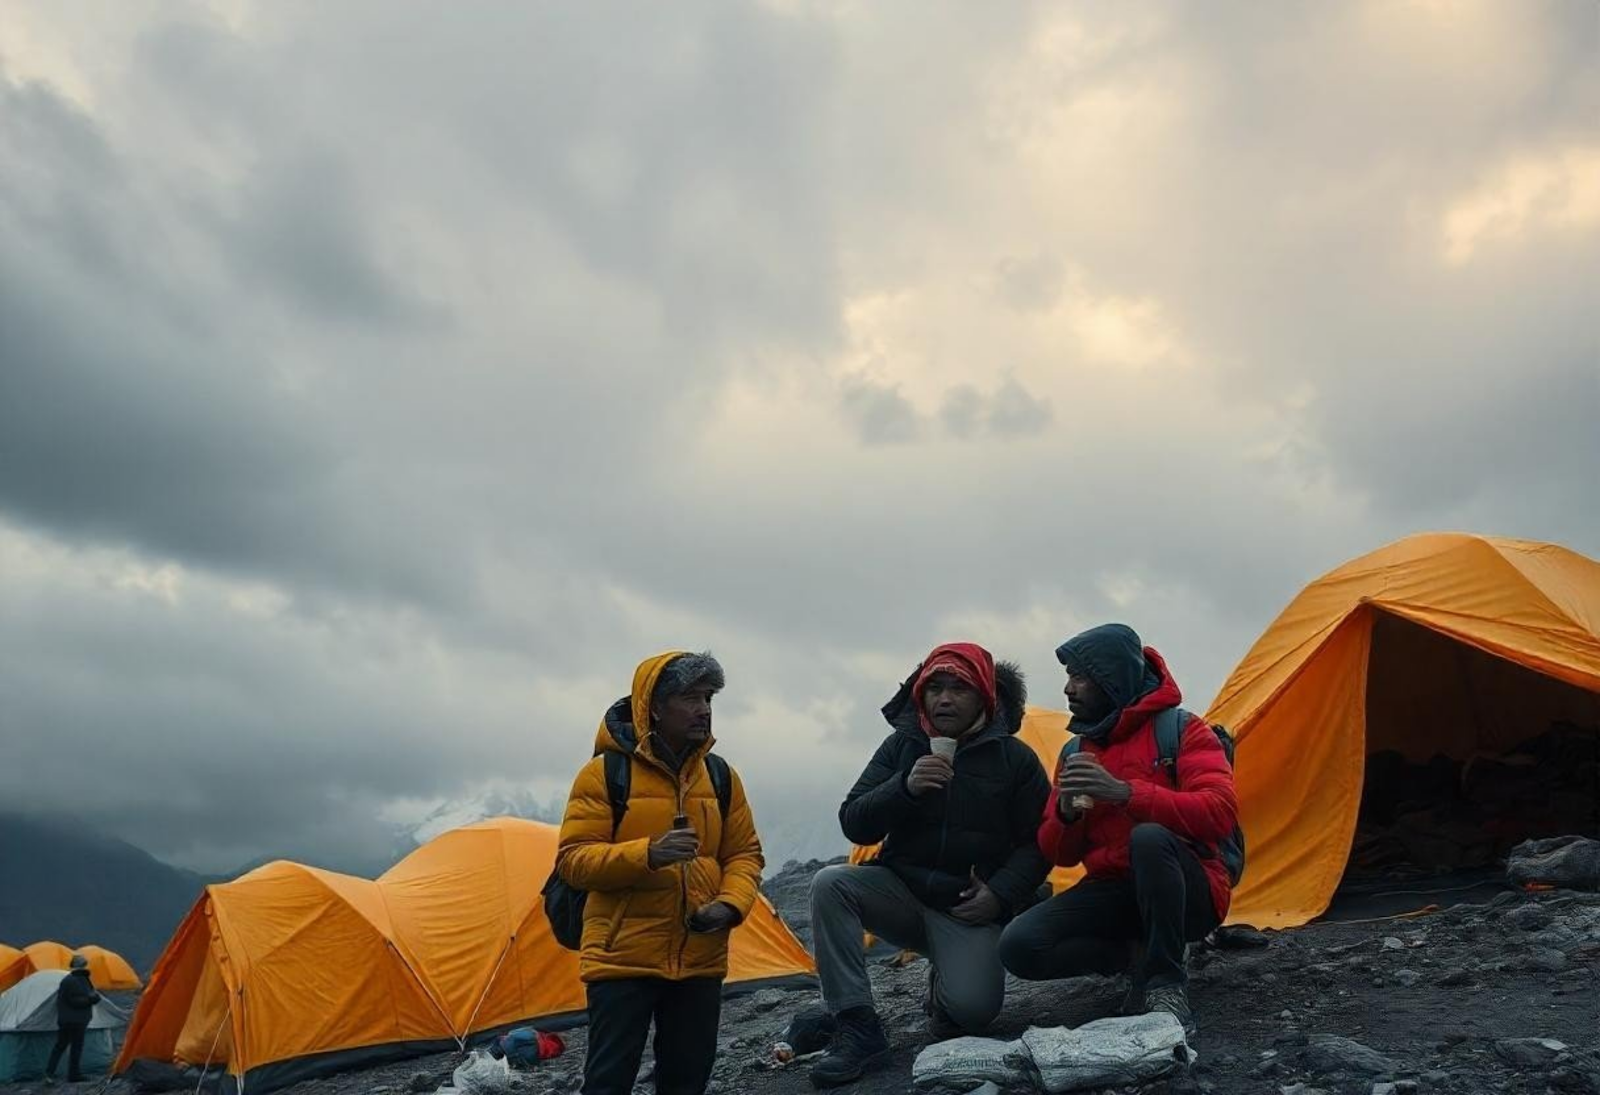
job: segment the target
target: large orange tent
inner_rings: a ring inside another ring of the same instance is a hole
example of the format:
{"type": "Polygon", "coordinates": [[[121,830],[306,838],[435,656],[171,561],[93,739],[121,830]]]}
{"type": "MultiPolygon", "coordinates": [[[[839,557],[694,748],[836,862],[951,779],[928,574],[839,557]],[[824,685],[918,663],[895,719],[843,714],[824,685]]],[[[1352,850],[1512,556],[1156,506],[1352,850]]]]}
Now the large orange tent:
{"type": "Polygon", "coordinates": [[[83,955],[88,960],[91,979],[96,988],[105,991],[127,991],[140,989],[142,982],[130,964],[119,953],[94,945],[86,945],[78,948],[76,953],[83,955]]]}
{"type": "MultiPolygon", "coordinates": [[[[558,830],[540,823],[502,817],[448,832],[420,848],[374,882],[287,862],[268,864],[230,883],[209,886],[176,933],[151,976],[118,1061],[118,1071],[143,1057],[224,1069],[235,1089],[266,1090],[330,1071],[435,1047],[464,1044],[474,1035],[526,1020],[548,1027],[585,1007],[576,954],[560,947],[551,936],[538,892],[554,861],[558,830]]],[[[763,898],[732,936],[729,982],[749,985],[763,980],[815,973],[812,959],[763,898]]]]}
{"type": "Polygon", "coordinates": [[[1208,716],[1232,729],[1237,739],[1237,780],[1250,858],[1229,919],[1273,928],[1302,924],[1326,910],[1345,871],[1360,808],[1367,756],[1388,749],[1419,762],[1438,754],[1458,758],[1509,750],[1528,727],[1566,719],[1583,726],[1600,726],[1600,563],[1556,545],[1461,534],[1426,534],[1405,539],[1341,566],[1310,584],[1263,634],[1225,683],[1208,716]]]}

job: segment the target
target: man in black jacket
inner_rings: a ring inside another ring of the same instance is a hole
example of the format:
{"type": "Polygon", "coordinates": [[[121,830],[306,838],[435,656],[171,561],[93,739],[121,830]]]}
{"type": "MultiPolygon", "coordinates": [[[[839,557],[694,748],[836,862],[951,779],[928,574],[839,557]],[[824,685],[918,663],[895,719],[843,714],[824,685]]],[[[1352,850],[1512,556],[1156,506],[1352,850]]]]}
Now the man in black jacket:
{"type": "Polygon", "coordinates": [[[1013,736],[1021,725],[1026,692],[1020,671],[1008,663],[997,667],[988,651],[971,643],[938,646],[882,710],[892,729],[840,807],[843,834],[856,845],[882,845],[868,864],[827,867],[815,876],[811,890],[812,930],[823,1001],[836,1016],[838,1029],[828,1053],[812,1068],[811,1079],[818,1088],[849,1083],[888,1058],[888,1043],[874,1008],[863,948],[864,931],[930,958],[928,1009],[930,1034],[941,1039],[985,1029],[1001,1009],[1005,975],[996,950],[1002,926],[1032,901],[1049,870],[1036,842],[1037,822],[1049,792],[1049,782],[1033,750],[1013,736]]]}
{"type": "Polygon", "coordinates": [[[54,1084],[54,1075],[63,1052],[69,1051],[68,1081],[74,1083],[82,1082],[81,1061],[87,1029],[92,1019],[94,1006],[102,999],[92,984],[87,959],[81,955],[73,955],[71,969],[58,986],[56,999],[58,1034],[45,1070],[45,1083],[54,1084]]]}

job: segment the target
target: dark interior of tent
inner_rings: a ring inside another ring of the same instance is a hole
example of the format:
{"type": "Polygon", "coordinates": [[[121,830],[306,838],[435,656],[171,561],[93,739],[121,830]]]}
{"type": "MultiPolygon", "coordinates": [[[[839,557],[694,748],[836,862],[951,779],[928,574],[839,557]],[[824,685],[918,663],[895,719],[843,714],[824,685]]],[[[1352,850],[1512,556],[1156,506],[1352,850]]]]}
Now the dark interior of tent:
{"type": "Polygon", "coordinates": [[[1569,835],[1600,837],[1600,693],[1589,692],[1389,613],[1375,614],[1369,658],[1366,706],[1366,774],[1358,826],[1346,875],[1347,882],[1435,878],[1442,875],[1504,877],[1500,867],[1511,847],[1527,839],[1569,835]]]}

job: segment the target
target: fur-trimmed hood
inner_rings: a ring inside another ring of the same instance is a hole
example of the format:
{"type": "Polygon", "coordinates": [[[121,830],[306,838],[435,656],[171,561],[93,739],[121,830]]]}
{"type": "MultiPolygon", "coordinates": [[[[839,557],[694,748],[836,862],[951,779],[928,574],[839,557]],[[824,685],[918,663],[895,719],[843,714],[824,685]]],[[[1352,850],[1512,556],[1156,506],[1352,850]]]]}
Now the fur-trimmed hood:
{"type": "MultiPolygon", "coordinates": [[[[1027,698],[1025,676],[1017,663],[997,661],[995,665],[996,691],[996,712],[989,725],[979,736],[992,734],[1015,735],[1022,726],[1027,698]]],[[[884,718],[894,729],[924,737],[912,693],[914,684],[923,669],[923,663],[918,663],[881,710],[884,718]]]]}

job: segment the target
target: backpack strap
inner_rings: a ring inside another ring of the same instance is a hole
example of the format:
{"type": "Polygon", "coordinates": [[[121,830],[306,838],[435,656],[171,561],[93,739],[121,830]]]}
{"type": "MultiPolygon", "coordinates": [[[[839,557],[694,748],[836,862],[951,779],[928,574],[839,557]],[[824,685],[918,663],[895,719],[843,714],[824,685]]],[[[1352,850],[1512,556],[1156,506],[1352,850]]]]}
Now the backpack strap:
{"type": "Polygon", "coordinates": [[[1190,714],[1179,706],[1159,711],[1155,717],[1155,734],[1158,753],[1158,761],[1173,787],[1178,787],[1177,764],[1183,732],[1191,718],[1190,714]]]}
{"type": "Polygon", "coordinates": [[[712,752],[708,752],[703,760],[714,789],[723,819],[727,817],[731,807],[732,787],[732,778],[730,766],[723,758],[712,752]]]}
{"type": "Polygon", "coordinates": [[[627,809],[631,786],[631,757],[624,753],[614,750],[608,750],[603,753],[605,781],[613,819],[613,840],[627,809]]]}

